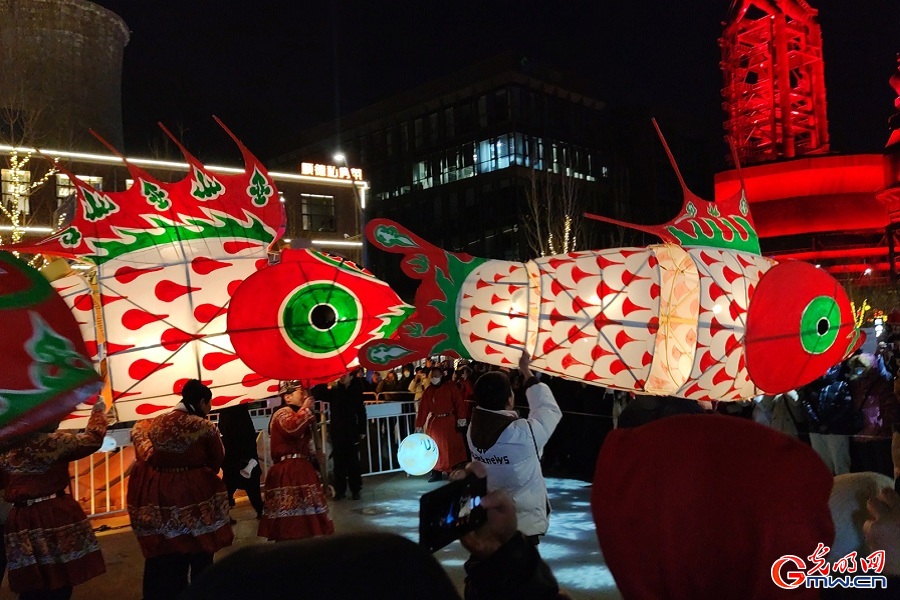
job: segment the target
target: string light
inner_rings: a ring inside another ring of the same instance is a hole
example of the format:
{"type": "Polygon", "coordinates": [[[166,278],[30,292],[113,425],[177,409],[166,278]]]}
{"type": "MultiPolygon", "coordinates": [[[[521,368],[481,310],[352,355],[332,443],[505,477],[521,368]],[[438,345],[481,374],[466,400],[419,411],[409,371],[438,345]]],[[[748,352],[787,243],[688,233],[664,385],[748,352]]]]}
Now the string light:
{"type": "MultiPolygon", "coordinates": [[[[11,227],[10,241],[14,244],[20,242],[24,236],[26,229],[23,217],[29,212],[30,206],[29,201],[32,194],[46,183],[58,170],[54,167],[50,167],[38,180],[31,181],[31,172],[26,169],[32,157],[33,150],[27,150],[22,156],[17,149],[12,149],[9,153],[9,166],[8,175],[11,179],[4,181],[6,188],[3,192],[3,200],[0,204],[0,211],[9,220],[11,227]]],[[[30,264],[35,265],[39,259],[39,255],[31,259],[30,264]]],[[[2,236],[0,236],[0,242],[4,242],[2,236]]],[[[46,262],[41,258],[42,264],[46,262]]]]}
{"type": "Polygon", "coordinates": [[[851,301],[851,309],[854,319],[856,328],[861,328],[865,320],[865,315],[867,311],[872,309],[872,305],[868,304],[867,298],[864,298],[859,308],[857,308],[855,302],[851,301]]]}

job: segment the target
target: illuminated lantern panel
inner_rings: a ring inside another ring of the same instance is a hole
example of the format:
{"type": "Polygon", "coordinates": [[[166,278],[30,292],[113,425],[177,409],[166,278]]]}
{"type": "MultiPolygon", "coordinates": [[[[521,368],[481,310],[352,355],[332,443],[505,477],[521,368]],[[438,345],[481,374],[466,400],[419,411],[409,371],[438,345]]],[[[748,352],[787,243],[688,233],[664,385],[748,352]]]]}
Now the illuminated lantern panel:
{"type": "MultiPolygon", "coordinates": [[[[85,278],[77,274],[74,274],[55,280],[50,283],[63,299],[75,318],[84,341],[88,357],[99,370],[100,359],[93,296],[91,286],[85,278]]],[[[91,411],[91,405],[85,404],[79,404],[72,413],[65,417],[61,426],[70,429],[83,429],[87,424],[91,411]]]]}
{"type": "Polygon", "coordinates": [[[459,327],[461,340],[472,359],[496,364],[515,365],[524,348],[533,356],[532,368],[563,377],[636,392],[704,399],[733,399],[754,396],[757,392],[746,371],[743,350],[744,324],[750,289],[771,263],[756,255],[711,249],[689,249],[669,244],[648,247],[576,252],[522,264],[488,260],[469,275],[460,292],[459,327]]]}
{"type": "MultiPolygon", "coordinates": [[[[119,420],[126,421],[152,417],[178,403],[182,386],[189,378],[199,379],[211,387],[215,409],[276,394],[277,382],[254,373],[235,352],[226,330],[226,316],[231,295],[247,277],[268,265],[268,247],[281,233],[286,217],[273,181],[259,161],[223,126],[238,146],[244,160],[244,171],[236,173],[211,172],[175,140],[190,167],[187,176],[176,182],[163,182],[125,161],[134,182],[129,189],[119,192],[98,190],[58,166],[72,181],[77,197],[74,215],[58,232],[34,243],[14,245],[11,249],[85,261],[95,264],[104,348],[94,349],[94,355],[106,360],[108,379],[119,420]]],[[[87,321],[87,297],[75,290],[70,305],[82,321],[87,321]]],[[[86,330],[85,335],[96,345],[97,336],[86,330]]]]}
{"type": "Polygon", "coordinates": [[[119,418],[124,421],[145,418],[171,406],[171,397],[180,393],[184,381],[194,378],[214,385],[213,407],[224,406],[244,398],[263,398],[277,391],[272,381],[257,375],[239,359],[225,330],[229,292],[266,263],[264,253],[253,247],[240,248],[211,239],[181,243],[178,255],[166,256],[170,264],[159,264],[156,249],[135,253],[100,265],[98,278],[104,323],[118,324],[108,329],[106,344],[109,380],[115,398],[119,418]]]}

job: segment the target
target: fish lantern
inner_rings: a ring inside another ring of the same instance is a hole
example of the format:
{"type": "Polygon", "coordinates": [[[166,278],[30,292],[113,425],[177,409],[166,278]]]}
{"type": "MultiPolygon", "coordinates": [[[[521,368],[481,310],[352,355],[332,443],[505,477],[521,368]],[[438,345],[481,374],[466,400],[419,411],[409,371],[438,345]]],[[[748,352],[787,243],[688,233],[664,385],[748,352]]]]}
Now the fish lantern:
{"type": "Polygon", "coordinates": [[[399,445],[397,457],[399,466],[409,475],[418,476],[426,474],[432,471],[437,463],[439,456],[439,451],[436,443],[429,435],[422,433],[413,433],[406,437],[399,445]]]}
{"type": "Polygon", "coordinates": [[[103,384],[90,361],[76,321],[63,300],[41,274],[9,253],[0,252],[0,317],[5,327],[0,343],[3,368],[0,372],[0,441],[29,432],[47,423],[61,420],[79,404],[96,398],[103,384]]]}
{"type": "Polygon", "coordinates": [[[59,231],[39,241],[13,245],[9,249],[79,260],[91,264],[96,271],[96,289],[70,295],[73,312],[97,309],[105,338],[95,349],[99,361],[104,361],[118,420],[127,421],[153,417],[179,402],[181,388],[188,379],[199,379],[212,388],[214,408],[265,398],[277,392],[277,382],[253,372],[235,351],[225,328],[230,296],[245,279],[268,264],[267,250],[284,229],[284,210],[273,182],[262,164],[219,122],[243,155],[244,171],[236,173],[214,172],[204,166],[174,139],[189,166],[187,177],[175,182],[163,182],[123,159],[135,184],[125,191],[109,192],[96,189],[59,167],[73,181],[77,197],[73,216],[59,231]]]}
{"type": "Polygon", "coordinates": [[[524,350],[532,356],[532,369],[568,379],[641,394],[676,396],[696,400],[742,400],[762,394],[779,394],[809,383],[863,344],[846,293],[830,275],[804,262],[776,262],[761,255],[744,191],[719,202],[706,201],[689,192],[675,166],[685,196],[680,215],[664,225],[645,227],[589,216],[660,235],[664,243],[650,246],[581,251],[523,262],[486,259],[442,251],[395,222],[377,218],[367,225],[367,237],[377,249],[402,254],[402,270],[419,281],[413,315],[401,326],[397,338],[371,341],[362,347],[359,360],[365,368],[383,370],[432,355],[446,354],[502,366],[515,366],[524,350]]]}
{"type": "Polygon", "coordinates": [[[228,333],[236,351],[248,366],[258,374],[276,379],[299,379],[308,385],[333,381],[357,365],[359,347],[370,340],[390,337],[412,310],[386,283],[344,258],[308,249],[282,251],[280,262],[254,273],[236,289],[230,304],[227,319],[228,333]]]}

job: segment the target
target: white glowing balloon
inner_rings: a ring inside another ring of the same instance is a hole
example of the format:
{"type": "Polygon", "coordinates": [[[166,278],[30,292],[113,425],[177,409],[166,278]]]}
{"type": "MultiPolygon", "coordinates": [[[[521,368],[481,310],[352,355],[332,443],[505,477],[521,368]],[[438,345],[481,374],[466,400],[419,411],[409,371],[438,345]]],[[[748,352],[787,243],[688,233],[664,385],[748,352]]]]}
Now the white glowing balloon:
{"type": "Polygon", "coordinates": [[[415,433],[406,437],[399,446],[397,456],[400,467],[410,475],[423,475],[432,471],[438,460],[439,452],[436,442],[429,435],[422,433],[415,433]]]}

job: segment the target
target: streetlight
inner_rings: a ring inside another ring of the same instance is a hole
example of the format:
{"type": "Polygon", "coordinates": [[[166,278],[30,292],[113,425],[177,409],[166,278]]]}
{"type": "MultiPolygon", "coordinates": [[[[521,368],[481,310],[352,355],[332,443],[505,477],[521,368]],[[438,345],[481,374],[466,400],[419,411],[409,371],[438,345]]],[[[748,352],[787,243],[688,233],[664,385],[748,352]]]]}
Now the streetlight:
{"type": "MultiPolygon", "coordinates": [[[[356,220],[356,228],[359,233],[362,244],[361,255],[361,266],[366,267],[367,263],[367,256],[365,234],[364,230],[365,222],[364,202],[357,186],[357,183],[351,174],[351,181],[356,201],[356,220]]],[[[333,155],[333,159],[337,162],[342,163],[349,173],[350,168],[347,162],[346,155],[342,152],[338,151],[333,155]]]]}

